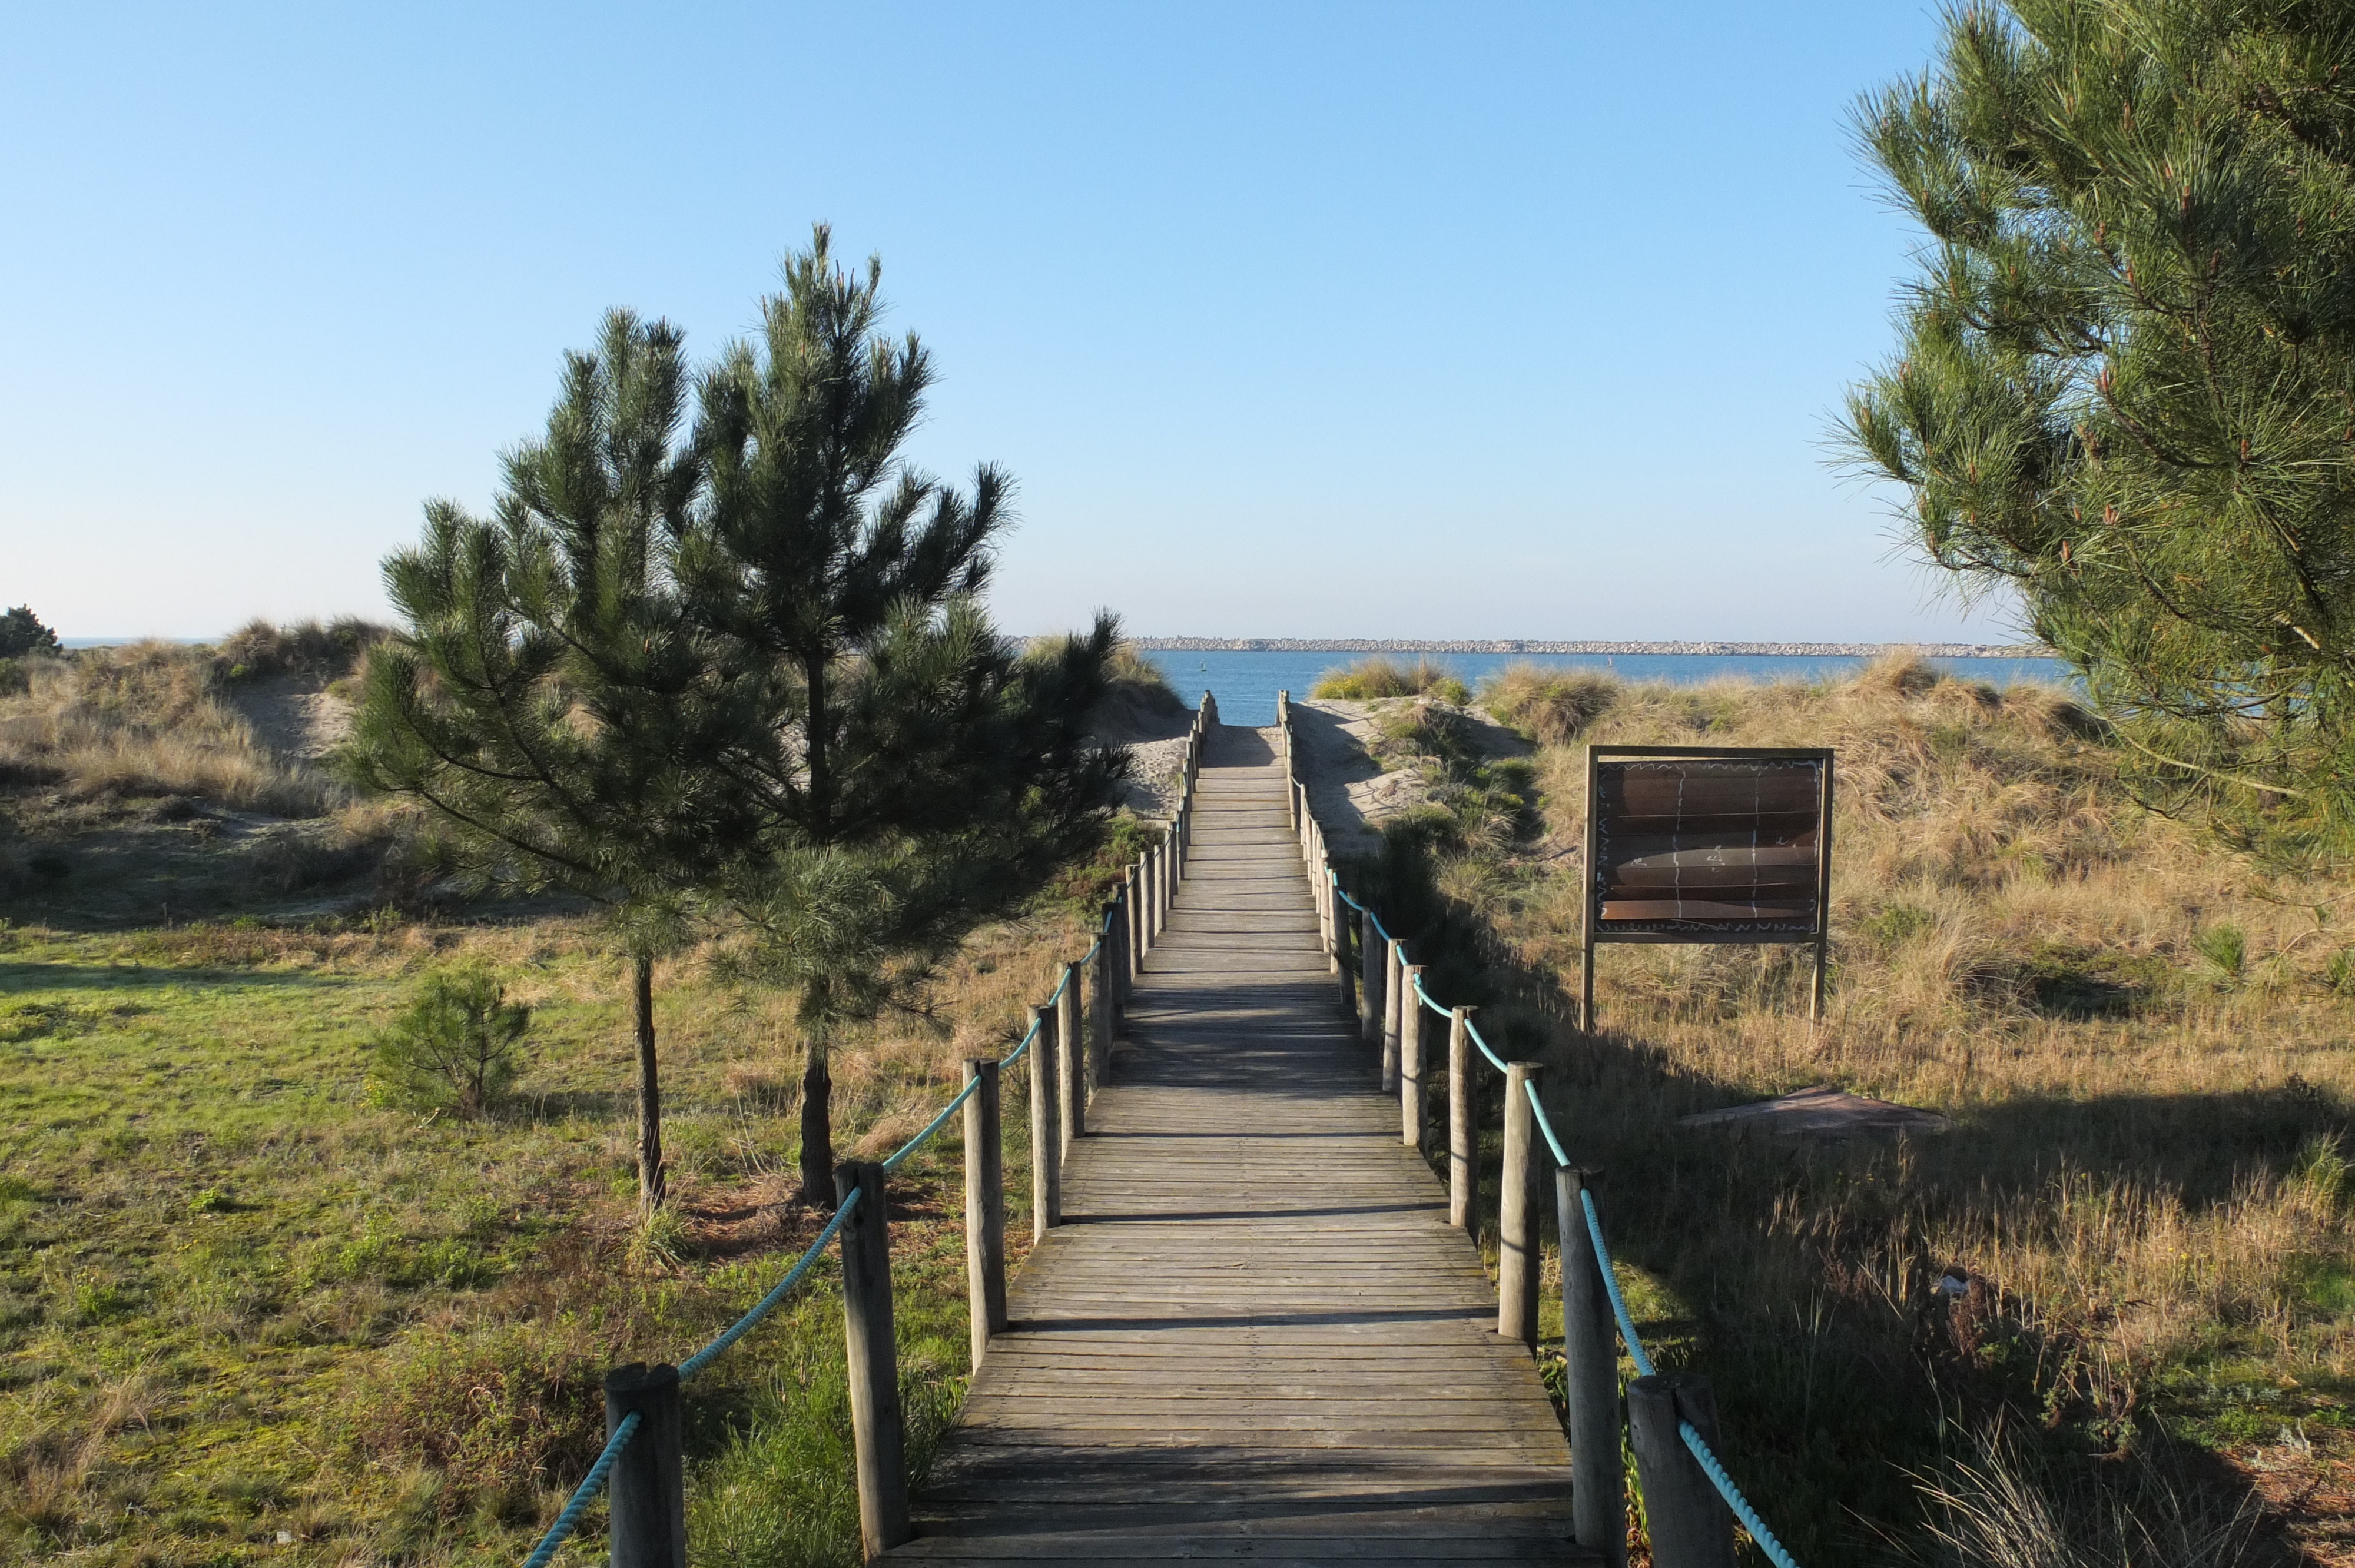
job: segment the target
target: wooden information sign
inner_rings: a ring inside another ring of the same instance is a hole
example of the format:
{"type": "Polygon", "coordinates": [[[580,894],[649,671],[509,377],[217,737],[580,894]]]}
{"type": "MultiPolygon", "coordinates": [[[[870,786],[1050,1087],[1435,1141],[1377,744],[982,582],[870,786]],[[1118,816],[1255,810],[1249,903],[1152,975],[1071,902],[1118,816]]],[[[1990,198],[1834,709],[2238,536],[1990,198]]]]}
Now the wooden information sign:
{"type": "Polygon", "coordinates": [[[1816,948],[1811,1017],[1821,1017],[1827,951],[1834,753],[1829,749],[1589,746],[1581,1018],[1593,1030],[1595,948],[1602,943],[1807,943],[1816,948]]]}

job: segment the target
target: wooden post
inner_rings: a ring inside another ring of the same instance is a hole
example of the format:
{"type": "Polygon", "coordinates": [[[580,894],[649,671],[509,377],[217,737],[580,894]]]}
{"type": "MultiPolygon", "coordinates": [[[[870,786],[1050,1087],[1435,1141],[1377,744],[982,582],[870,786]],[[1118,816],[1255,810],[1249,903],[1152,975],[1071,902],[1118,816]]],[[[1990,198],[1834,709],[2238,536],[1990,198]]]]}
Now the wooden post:
{"type": "Polygon", "coordinates": [[[607,1439],[631,1412],[640,1414],[639,1427],[618,1457],[610,1474],[610,1568],[687,1568],[687,1552],[683,1488],[682,1439],[678,1373],[671,1364],[631,1363],[608,1371],[603,1383],[607,1439]]]}
{"type": "Polygon", "coordinates": [[[1451,1015],[1448,1048],[1449,1160],[1450,1224],[1476,1234],[1476,1134],[1470,1022],[1471,1006],[1456,1006],[1451,1015]]]}
{"type": "Polygon", "coordinates": [[[1385,1092],[1394,1092],[1398,1089],[1402,1012],[1402,1004],[1409,1001],[1403,981],[1406,968],[1402,940],[1393,939],[1385,944],[1385,960],[1383,1010],[1381,1024],[1381,1086],[1385,1092]]]}
{"type": "Polygon", "coordinates": [[[1810,1014],[1811,1022],[1820,1022],[1823,1017],[1828,951],[1828,914],[1832,858],[1833,758],[1828,754],[1821,762],[1818,831],[1818,887],[1810,1014]]]}
{"type": "Polygon", "coordinates": [[[964,1062],[964,1082],[979,1084],[964,1107],[965,1232],[967,1239],[971,1361],[977,1372],[991,1338],[1007,1328],[1002,1131],[999,1063],[983,1057],[964,1062]]]}
{"type": "Polygon", "coordinates": [[[1694,1373],[1636,1378],[1627,1387],[1629,1422],[1654,1563],[1657,1568],[1735,1568],[1732,1513],[1681,1437],[1679,1423],[1689,1420],[1714,1450],[1718,1436],[1714,1402],[1706,1380],[1694,1373]]]}
{"type": "Polygon", "coordinates": [[[1029,1052],[1029,1097],[1032,1148],[1034,1239],[1042,1239],[1048,1229],[1060,1224],[1060,1138],[1056,1066],[1058,1054],[1054,1016],[1042,1008],[1032,1007],[1029,1015],[1039,1032],[1029,1052]]]}
{"type": "Polygon", "coordinates": [[[1138,861],[1139,914],[1139,956],[1149,955],[1157,942],[1157,896],[1156,889],[1156,862],[1159,848],[1157,844],[1146,848],[1138,861]]]}
{"type": "Polygon", "coordinates": [[[1326,858],[1315,823],[1309,824],[1309,847],[1303,859],[1309,874],[1309,888],[1316,896],[1316,951],[1326,956],[1326,964],[1333,960],[1333,878],[1326,874],[1326,858]]]}
{"type": "Polygon", "coordinates": [[[1058,1001],[1055,1033],[1059,1055],[1057,1074],[1061,1094],[1060,1118],[1063,1132],[1063,1148],[1067,1150],[1071,1141],[1084,1135],[1087,1090],[1085,1069],[1086,1043],[1081,1025],[1081,966],[1074,961],[1066,963],[1058,1001]]]}
{"type": "Polygon", "coordinates": [[[1155,944],[1158,946],[1166,927],[1167,915],[1170,905],[1172,853],[1174,846],[1175,819],[1165,829],[1162,840],[1150,853],[1154,884],[1153,914],[1153,932],[1155,944]]]}
{"type": "Polygon", "coordinates": [[[1329,866],[1327,862],[1324,866],[1334,916],[1331,933],[1331,961],[1336,974],[1337,1000],[1344,1014],[1353,1014],[1357,1007],[1355,969],[1350,956],[1350,932],[1329,866]]]}
{"type": "Polygon", "coordinates": [[[1107,906],[1111,918],[1104,938],[1103,955],[1107,982],[1106,991],[1113,1014],[1114,1027],[1117,1031],[1125,1016],[1128,991],[1127,921],[1124,890],[1116,888],[1107,906]]]}
{"type": "Polygon", "coordinates": [[[1359,989],[1360,1022],[1363,1038],[1369,1042],[1379,1043],[1381,1025],[1381,991],[1387,943],[1378,936],[1372,909],[1369,906],[1360,911],[1359,953],[1361,970],[1359,989]]]}
{"type": "Polygon", "coordinates": [[[1537,1186],[1539,1133],[1524,1085],[1535,1085],[1542,1068],[1539,1063],[1516,1062],[1508,1064],[1499,1224],[1499,1290],[1498,1333],[1534,1347],[1537,1340],[1540,1227],[1537,1186]]]}
{"type": "Polygon", "coordinates": [[[847,1202],[855,1191],[864,1193],[840,1234],[847,1368],[861,1533],[866,1560],[871,1563],[912,1536],[908,1491],[890,1270],[885,1174],[879,1162],[848,1161],[837,1167],[837,1202],[847,1202]]]}
{"type": "Polygon", "coordinates": [[[1114,1016],[1110,984],[1112,940],[1108,934],[1098,945],[1088,975],[1087,997],[1092,1017],[1087,1069],[1090,1092],[1101,1086],[1106,1079],[1114,1027],[1114,1016]]]}
{"type": "Polygon", "coordinates": [[[1424,965],[1405,965],[1400,1050],[1400,1085],[1402,1141],[1407,1147],[1422,1150],[1425,1120],[1423,1035],[1423,1004],[1414,990],[1424,965]]]}
{"type": "Polygon", "coordinates": [[[1124,1000],[1133,990],[1135,979],[1142,974],[1145,956],[1145,942],[1139,866],[1133,863],[1127,870],[1123,892],[1126,920],[1124,940],[1124,955],[1126,961],[1123,985],[1124,1000]]]}
{"type": "Polygon", "coordinates": [[[1581,859],[1582,895],[1581,928],[1582,941],[1581,982],[1578,1027],[1591,1036],[1595,1031],[1594,984],[1601,879],[1597,863],[1600,851],[1599,813],[1599,766],[1593,744],[1585,746],[1585,811],[1583,852],[1581,859]]]}
{"type": "Polygon", "coordinates": [[[1600,1552],[1613,1568],[1623,1568],[1625,1553],[1625,1490],[1615,1329],[1581,1194],[1593,1190],[1594,1172],[1564,1169],[1556,1171],[1557,1231],[1561,1245],[1567,1405],[1572,1453],[1572,1493],[1575,1538],[1582,1546],[1600,1552]]]}

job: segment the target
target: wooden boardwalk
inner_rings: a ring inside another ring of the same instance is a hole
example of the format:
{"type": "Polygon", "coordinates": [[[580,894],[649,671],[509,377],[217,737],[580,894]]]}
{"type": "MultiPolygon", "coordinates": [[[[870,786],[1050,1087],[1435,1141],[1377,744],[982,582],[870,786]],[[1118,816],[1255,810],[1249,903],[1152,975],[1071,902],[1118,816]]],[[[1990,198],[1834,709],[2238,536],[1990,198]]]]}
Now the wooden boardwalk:
{"type": "Polygon", "coordinates": [[[1064,1171],[1064,1226],[1050,1233],[1010,1286],[1010,1330],[994,1340],[917,1504],[918,1538],[890,1558],[979,1564],[1241,1559],[1273,1565],[1594,1562],[1571,1543],[1568,1445],[1526,1350],[1496,1335],[1496,1298],[1469,1238],[1446,1225],[1444,1189],[1399,1136],[1396,1107],[1374,1086],[1374,1057],[1337,1007],[1303,860],[1285,821],[1284,768],[1263,731],[1215,730],[1199,781],[1193,853],[1170,920],[1133,996],[1125,1035],[1064,1171]]]}

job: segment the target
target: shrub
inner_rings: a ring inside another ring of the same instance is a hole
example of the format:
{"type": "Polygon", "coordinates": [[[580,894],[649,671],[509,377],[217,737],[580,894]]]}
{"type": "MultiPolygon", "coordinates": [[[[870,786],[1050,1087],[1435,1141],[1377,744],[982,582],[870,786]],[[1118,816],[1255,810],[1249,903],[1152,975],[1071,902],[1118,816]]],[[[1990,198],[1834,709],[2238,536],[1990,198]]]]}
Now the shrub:
{"type": "Polygon", "coordinates": [[[1386,656],[1376,655],[1321,674],[1309,694],[1316,699],[1366,700],[1429,694],[1460,705],[1469,701],[1469,690],[1446,666],[1423,657],[1408,666],[1386,656]]]}
{"type": "Polygon", "coordinates": [[[56,654],[60,652],[60,643],[54,630],[43,624],[28,607],[19,605],[0,615],[0,659],[13,659],[30,653],[56,654]]]}
{"type": "Polygon", "coordinates": [[[1483,683],[1481,704],[1499,721],[1546,746],[1567,745],[1618,702],[1623,689],[1616,678],[1601,673],[1549,669],[1529,663],[1517,663],[1499,672],[1483,683]]]}
{"type": "Polygon", "coordinates": [[[506,1001],[503,983],[486,969],[468,964],[429,974],[400,1018],[376,1042],[373,1075],[382,1099],[422,1108],[452,1108],[471,1116],[486,1112],[505,1095],[521,1067],[519,1044],[529,1023],[530,1008],[506,1001]]]}

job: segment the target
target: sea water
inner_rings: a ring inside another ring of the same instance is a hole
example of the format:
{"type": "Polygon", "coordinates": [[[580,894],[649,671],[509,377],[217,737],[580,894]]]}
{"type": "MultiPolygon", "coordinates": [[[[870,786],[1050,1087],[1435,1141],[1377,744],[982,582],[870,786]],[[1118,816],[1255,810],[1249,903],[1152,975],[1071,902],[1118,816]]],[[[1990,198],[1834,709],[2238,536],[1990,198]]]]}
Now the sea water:
{"type": "MultiPolygon", "coordinates": [[[[1631,682],[1665,682],[1686,685],[1729,679],[1758,683],[1836,681],[1853,676],[1870,662],[1863,657],[1828,655],[1576,654],[1455,652],[1379,655],[1410,666],[1420,657],[1444,667],[1468,687],[1476,688],[1483,678],[1511,664],[1606,672],[1631,682]]],[[[1273,723],[1275,694],[1281,689],[1304,701],[1320,675],[1375,655],[1338,652],[1189,651],[1140,650],[1162,670],[1179,694],[1193,705],[1206,689],[1215,695],[1222,722],[1258,726],[1273,723]]],[[[2000,686],[2024,683],[2073,686],[2075,677],[2061,661],[2039,658],[1929,659],[1930,664],[1962,678],[2000,686]]]]}

